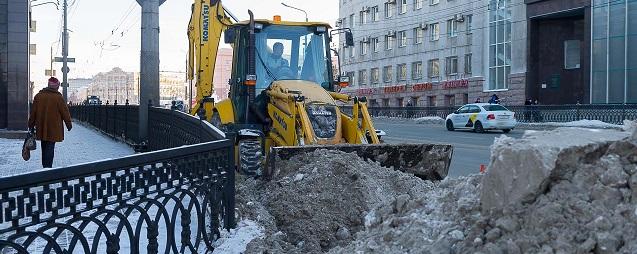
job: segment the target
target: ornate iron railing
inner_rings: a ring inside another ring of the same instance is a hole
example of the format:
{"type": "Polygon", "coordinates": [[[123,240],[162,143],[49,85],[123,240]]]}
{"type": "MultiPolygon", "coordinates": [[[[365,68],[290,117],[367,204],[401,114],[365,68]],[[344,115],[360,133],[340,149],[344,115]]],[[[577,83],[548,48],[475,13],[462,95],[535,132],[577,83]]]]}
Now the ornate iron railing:
{"type": "Polygon", "coordinates": [[[78,120],[90,124],[106,134],[123,140],[132,145],[136,145],[145,144],[145,150],[151,151],[224,139],[226,135],[208,123],[190,115],[179,111],[153,107],[149,108],[148,138],[144,140],[140,139],[138,132],[138,123],[139,105],[78,105],[70,107],[71,115],[78,120]]]}
{"type": "MultiPolygon", "coordinates": [[[[580,105],[558,105],[560,106],[546,105],[516,106],[505,106],[510,110],[516,112],[516,119],[520,122],[565,122],[576,121],[585,119],[602,121],[607,123],[618,124],[622,124],[624,120],[633,120],[637,119],[637,104],[606,104],[602,105],[598,104],[586,105],[582,104],[580,105]]],[[[449,114],[460,108],[458,107],[370,107],[369,112],[374,117],[386,117],[415,118],[433,116],[444,118],[449,114]]],[[[347,113],[351,112],[351,107],[342,107],[343,111],[347,113]]]]}
{"type": "Polygon", "coordinates": [[[37,172],[0,179],[0,253],[138,253],[144,249],[148,253],[194,253],[213,249],[213,240],[218,237],[220,228],[230,228],[234,226],[234,188],[233,145],[231,141],[223,140],[178,148],[135,155],[123,158],[37,172]]]}

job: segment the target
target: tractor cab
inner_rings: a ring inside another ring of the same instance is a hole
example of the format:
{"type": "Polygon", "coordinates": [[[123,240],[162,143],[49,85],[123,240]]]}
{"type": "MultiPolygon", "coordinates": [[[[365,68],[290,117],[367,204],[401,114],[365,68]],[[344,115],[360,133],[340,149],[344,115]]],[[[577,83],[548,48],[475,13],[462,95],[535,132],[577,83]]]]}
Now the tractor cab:
{"type": "Polygon", "coordinates": [[[251,29],[251,22],[245,22],[235,23],[226,30],[224,36],[225,43],[233,44],[234,54],[230,96],[235,103],[235,111],[238,116],[245,114],[246,110],[251,110],[245,105],[252,104],[256,107],[260,108],[259,112],[265,112],[265,101],[267,96],[264,91],[276,81],[294,80],[301,81],[305,84],[319,86],[328,91],[334,91],[339,84],[338,80],[334,79],[330,45],[329,25],[324,23],[300,22],[289,22],[277,21],[275,16],[275,21],[265,20],[254,20],[253,29],[251,29]],[[246,100],[250,100],[250,86],[254,87],[254,103],[246,103],[246,100]],[[251,39],[254,46],[254,51],[250,52],[251,39]],[[251,30],[255,31],[252,35],[251,30]]]}

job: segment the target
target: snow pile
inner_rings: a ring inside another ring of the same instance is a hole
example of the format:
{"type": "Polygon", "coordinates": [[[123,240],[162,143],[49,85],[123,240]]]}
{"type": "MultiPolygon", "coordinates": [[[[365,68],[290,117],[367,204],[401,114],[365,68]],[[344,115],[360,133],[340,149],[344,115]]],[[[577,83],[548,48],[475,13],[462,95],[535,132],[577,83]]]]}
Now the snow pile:
{"type": "Polygon", "coordinates": [[[416,123],[421,124],[425,124],[440,125],[445,123],[445,119],[435,116],[426,116],[428,117],[423,117],[415,119],[414,120],[416,123]]]}
{"type": "MultiPolygon", "coordinates": [[[[134,150],[129,146],[74,122],[73,128],[70,132],[65,130],[65,140],[60,143],[56,143],[53,167],[62,167],[112,158],[118,158],[134,154],[134,150]]],[[[43,168],[41,167],[41,145],[39,141],[37,145],[37,150],[31,152],[31,157],[29,161],[24,161],[21,155],[23,140],[0,139],[0,146],[4,147],[0,151],[0,177],[26,173],[43,168]]]]}
{"type": "Polygon", "coordinates": [[[214,249],[213,253],[234,254],[240,254],[245,252],[248,243],[257,238],[264,236],[263,231],[264,231],[263,227],[259,225],[255,222],[250,220],[241,220],[237,225],[236,229],[232,229],[228,232],[227,230],[220,230],[221,237],[214,242],[214,249]]]}
{"type": "Polygon", "coordinates": [[[435,185],[408,174],[382,167],[375,163],[361,160],[357,155],[336,151],[318,150],[314,152],[294,157],[285,165],[281,165],[281,172],[287,172],[268,182],[264,182],[248,179],[240,183],[237,190],[240,209],[246,218],[256,221],[265,228],[265,238],[252,241],[248,246],[247,253],[261,253],[265,251],[277,253],[318,253],[327,251],[337,246],[344,246],[352,240],[352,235],[365,228],[365,218],[372,208],[390,204],[398,198],[401,207],[409,201],[425,195],[426,191],[433,189],[435,185]]]}
{"type": "Polygon", "coordinates": [[[555,122],[533,123],[520,123],[521,126],[527,125],[528,126],[541,126],[562,127],[575,127],[588,128],[611,129],[620,129],[623,127],[620,125],[612,124],[603,122],[598,120],[588,120],[583,120],[568,122],[555,122]]]}
{"type": "Polygon", "coordinates": [[[404,253],[408,252],[447,253],[637,253],[637,147],[637,128],[630,128],[632,133],[613,130],[576,130],[564,128],[549,132],[530,132],[517,143],[505,138],[499,139],[494,146],[492,160],[487,174],[445,180],[433,183],[362,160],[352,154],[321,150],[293,158],[285,166],[287,174],[268,182],[248,179],[239,183],[238,192],[242,213],[264,227],[265,237],[255,239],[247,246],[246,253],[260,253],[266,251],[276,253],[404,253]]]}

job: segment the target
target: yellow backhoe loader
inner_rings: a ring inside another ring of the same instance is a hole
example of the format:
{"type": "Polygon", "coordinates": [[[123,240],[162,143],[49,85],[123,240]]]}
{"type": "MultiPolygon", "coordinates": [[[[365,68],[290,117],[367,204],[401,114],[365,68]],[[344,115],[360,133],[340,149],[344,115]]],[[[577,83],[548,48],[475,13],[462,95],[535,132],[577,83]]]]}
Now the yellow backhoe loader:
{"type": "Polygon", "coordinates": [[[255,20],[252,11],[248,21],[239,22],[222,4],[220,0],[195,0],[192,6],[192,14],[188,29],[189,45],[188,78],[196,83],[196,103],[190,113],[210,122],[235,140],[238,150],[238,170],[249,175],[271,175],[276,173],[276,162],[289,159],[296,154],[303,153],[316,149],[334,149],[357,153],[362,157],[429,179],[438,180],[446,177],[453,149],[448,145],[393,145],[381,144],[366,105],[366,97],[352,97],[337,92],[350,81],[345,75],[334,78],[330,45],[333,34],[345,35],[345,45],[354,46],[351,30],[343,29],[332,30],[329,24],[317,22],[287,22],[276,16],[271,20],[255,20]],[[230,44],[234,50],[228,100],[213,101],[213,78],[217,51],[223,34],[224,43],[230,44]],[[348,105],[346,113],[342,105],[348,105]]]}

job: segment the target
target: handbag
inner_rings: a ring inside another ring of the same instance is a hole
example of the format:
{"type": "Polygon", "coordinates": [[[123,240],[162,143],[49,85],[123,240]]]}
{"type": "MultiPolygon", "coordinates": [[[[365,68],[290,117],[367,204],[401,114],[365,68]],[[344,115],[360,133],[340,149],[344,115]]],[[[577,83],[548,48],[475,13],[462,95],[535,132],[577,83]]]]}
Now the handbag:
{"type": "Polygon", "coordinates": [[[32,151],[37,149],[36,136],[35,138],[34,131],[32,130],[30,130],[27,135],[24,142],[24,147],[29,150],[32,151]]]}

